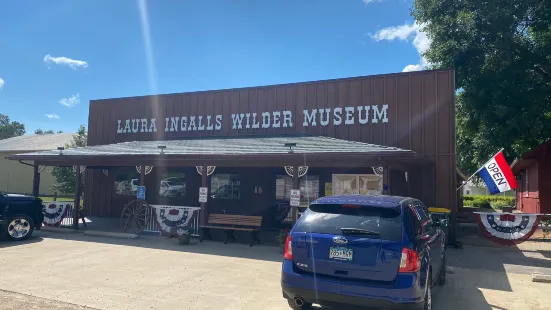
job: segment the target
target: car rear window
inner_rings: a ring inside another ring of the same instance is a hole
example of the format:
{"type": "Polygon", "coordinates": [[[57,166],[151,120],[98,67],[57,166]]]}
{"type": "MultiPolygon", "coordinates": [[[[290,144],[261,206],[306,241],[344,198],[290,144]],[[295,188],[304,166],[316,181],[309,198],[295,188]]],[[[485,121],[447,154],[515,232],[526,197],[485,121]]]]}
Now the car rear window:
{"type": "Polygon", "coordinates": [[[294,229],[295,232],[306,232],[341,235],[342,233],[341,228],[349,228],[366,230],[378,233],[378,235],[370,235],[365,237],[374,238],[379,238],[383,240],[401,241],[402,229],[400,211],[399,209],[352,205],[330,204],[318,204],[311,205],[301,218],[294,229]]]}

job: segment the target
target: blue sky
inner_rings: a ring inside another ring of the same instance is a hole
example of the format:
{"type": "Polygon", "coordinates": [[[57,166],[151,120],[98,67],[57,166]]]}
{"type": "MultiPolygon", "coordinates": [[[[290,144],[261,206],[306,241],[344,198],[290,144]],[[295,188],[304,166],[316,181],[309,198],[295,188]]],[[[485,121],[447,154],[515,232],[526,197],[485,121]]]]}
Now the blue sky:
{"type": "Polygon", "coordinates": [[[0,113],[25,124],[28,134],[37,128],[74,132],[80,124],[87,124],[89,101],[95,99],[252,86],[417,70],[427,63],[418,54],[426,49],[429,41],[409,16],[412,0],[297,0],[167,1],[125,0],[109,1],[85,0],[78,1],[70,0],[32,1],[3,1],[0,5],[0,113]]]}

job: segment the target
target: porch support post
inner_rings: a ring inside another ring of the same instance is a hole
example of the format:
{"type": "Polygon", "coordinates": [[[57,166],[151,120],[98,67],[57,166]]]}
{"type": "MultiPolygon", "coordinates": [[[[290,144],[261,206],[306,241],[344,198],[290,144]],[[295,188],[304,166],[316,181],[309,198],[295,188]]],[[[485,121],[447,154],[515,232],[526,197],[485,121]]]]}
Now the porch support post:
{"type": "Polygon", "coordinates": [[[34,163],[33,170],[34,170],[33,175],[33,185],[32,194],[34,197],[38,197],[39,195],[40,180],[39,165],[36,163],[34,163]]]}
{"type": "MultiPolygon", "coordinates": [[[[293,189],[299,189],[299,166],[293,166],[293,189]]],[[[293,206],[291,210],[292,210],[292,222],[294,225],[297,221],[298,217],[298,207],[294,206],[293,206]]]]}
{"type": "Polygon", "coordinates": [[[141,166],[140,169],[141,173],[140,171],[140,186],[145,186],[145,177],[146,171],[145,173],[146,166],[141,166]]]}
{"type": "Polygon", "coordinates": [[[73,226],[75,230],[78,230],[78,222],[79,216],[78,218],[80,207],[80,203],[81,181],[81,171],[80,173],[81,166],[77,164],[76,169],[76,178],[75,176],[76,181],[75,192],[73,210],[73,226]]]}
{"type": "Polygon", "coordinates": [[[388,164],[384,164],[383,167],[383,194],[385,195],[389,195],[390,193],[390,167],[388,164]]]}
{"type": "MultiPolygon", "coordinates": [[[[201,208],[200,225],[206,225],[208,216],[207,203],[201,203],[200,206],[201,208]]],[[[208,166],[203,164],[202,169],[202,176],[201,174],[202,179],[201,186],[204,187],[208,187],[207,184],[207,174],[208,166]]],[[[208,192],[210,193],[210,188],[208,192]]]]}

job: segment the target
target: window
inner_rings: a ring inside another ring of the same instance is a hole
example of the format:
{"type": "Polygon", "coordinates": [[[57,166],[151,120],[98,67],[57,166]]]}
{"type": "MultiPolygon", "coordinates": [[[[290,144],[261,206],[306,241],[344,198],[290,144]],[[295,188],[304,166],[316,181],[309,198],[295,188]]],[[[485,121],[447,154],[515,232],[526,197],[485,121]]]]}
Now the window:
{"type": "Polygon", "coordinates": [[[186,189],[185,174],[180,172],[174,171],[164,172],[159,182],[159,195],[167,197],[181,197],[186,195],[186,189]]]}
{"type": "Polygon", "coordinates": [[[211,176],[211,197],[214,199],[231,199],[236,200],[240,199],[240,182],[239,175],[235,174],[216,174],[211,176]]]}
{"type": "Polygon", "coordinates": [[[114,185],[115,187],[115,191],[117,195],[128,196],[132,196],[137,194],[137,189],[139,185],[140,174],[134,169],[130,168],[122,168],[117,170],[115,176],[115,181],[114,185]]]}
{"type": "Polygon", "coordinates": [[[384,240],[401,241],[402,227],[401,222],[400,209],[374,207],[368,206],[351,206],[336,204],[313,204],[304,214],[294,229],[295,232],[302,232],[328,234],[342,234],[341,228],[348,228],[366,230],[374,232],[374,234],[365,236],[369,238],[379,238],[384,240]]]}
{"type": "Polygon", "coordinates": [[[332,179],[333,187],[333,195],[346,195],[348,194],[373,195],[381,194],[383,188],[382,181],[382,177],[377,175],[371,175],[369,174],[365,175],[343,174],[334,174],[332,179]]]}
{"type": "Polygon", "coordinates": [[[418,236],[429,232],[433,227],[432,223],[432,219],[428,210],[426,207],[418,203],[412,203],[409,207],[410,218],[414,235],[414,236],[418,236]]]}
{"type": "MultiPolygon", "coordinates": [[[[315,199],[319,198],[319,176],[307,175],[299,179],[299,186],[301,197],[301,202],[308,204],[315,199]]],[[[281,200],[290,201],[290,193],[293,186],[293,180],[291,177],[284,175],[278,175],[276,178],[276,200],[281,200]]]]}

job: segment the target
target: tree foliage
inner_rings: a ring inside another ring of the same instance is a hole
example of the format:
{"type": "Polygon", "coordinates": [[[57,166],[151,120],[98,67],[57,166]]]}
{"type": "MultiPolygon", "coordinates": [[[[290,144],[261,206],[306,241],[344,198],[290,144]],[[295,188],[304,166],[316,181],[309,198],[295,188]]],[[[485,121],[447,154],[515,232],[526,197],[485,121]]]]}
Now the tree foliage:
{"type": "Polygon", "coordinates": [[[25,132],[25,126],[22,124],[18,122],[14,121],[10,121],[10,119],[7,115],[1,114],[0,115],[0,140],[9,138],[23,135],[25,132]]]}
{"type": "Polygon", "coordinates": [[[54,131],[52,130],[47,130],[45,131],[39,128],[40,129],[36,129],[34,133],[38,135],[47,134],[54,134],[54,131]]]}
{"type": "MultiPolygon", "coordinates": [[[[52,170],[52,174],[56,179],[56,184],[54,184],[54,188],[64,195],[74,194],[76,190],[76,173],[72,167],[54,167],[52,170]]],[[[87,134],[85,126],[81,125],[77,132],[73,137],[71,142],[65,145],[65,149],[80,147],[85,147],[87,144],[87,134]]],[[[81,178],[81,196],[84,190],[84,178],[81,178]]]]}
{"type": "Polygon", "coordinates": [[[457,151],[459,165],[465,171],[473,172],[501,148],[505,148],[505,153],[510,161],[532,148],[551,138],[551,0],[415,0],[412,15],[431,39],[430,49],[423,55],[437,68],[455,68],[455,78],[458,95],[456,99],[457,151]]]}

